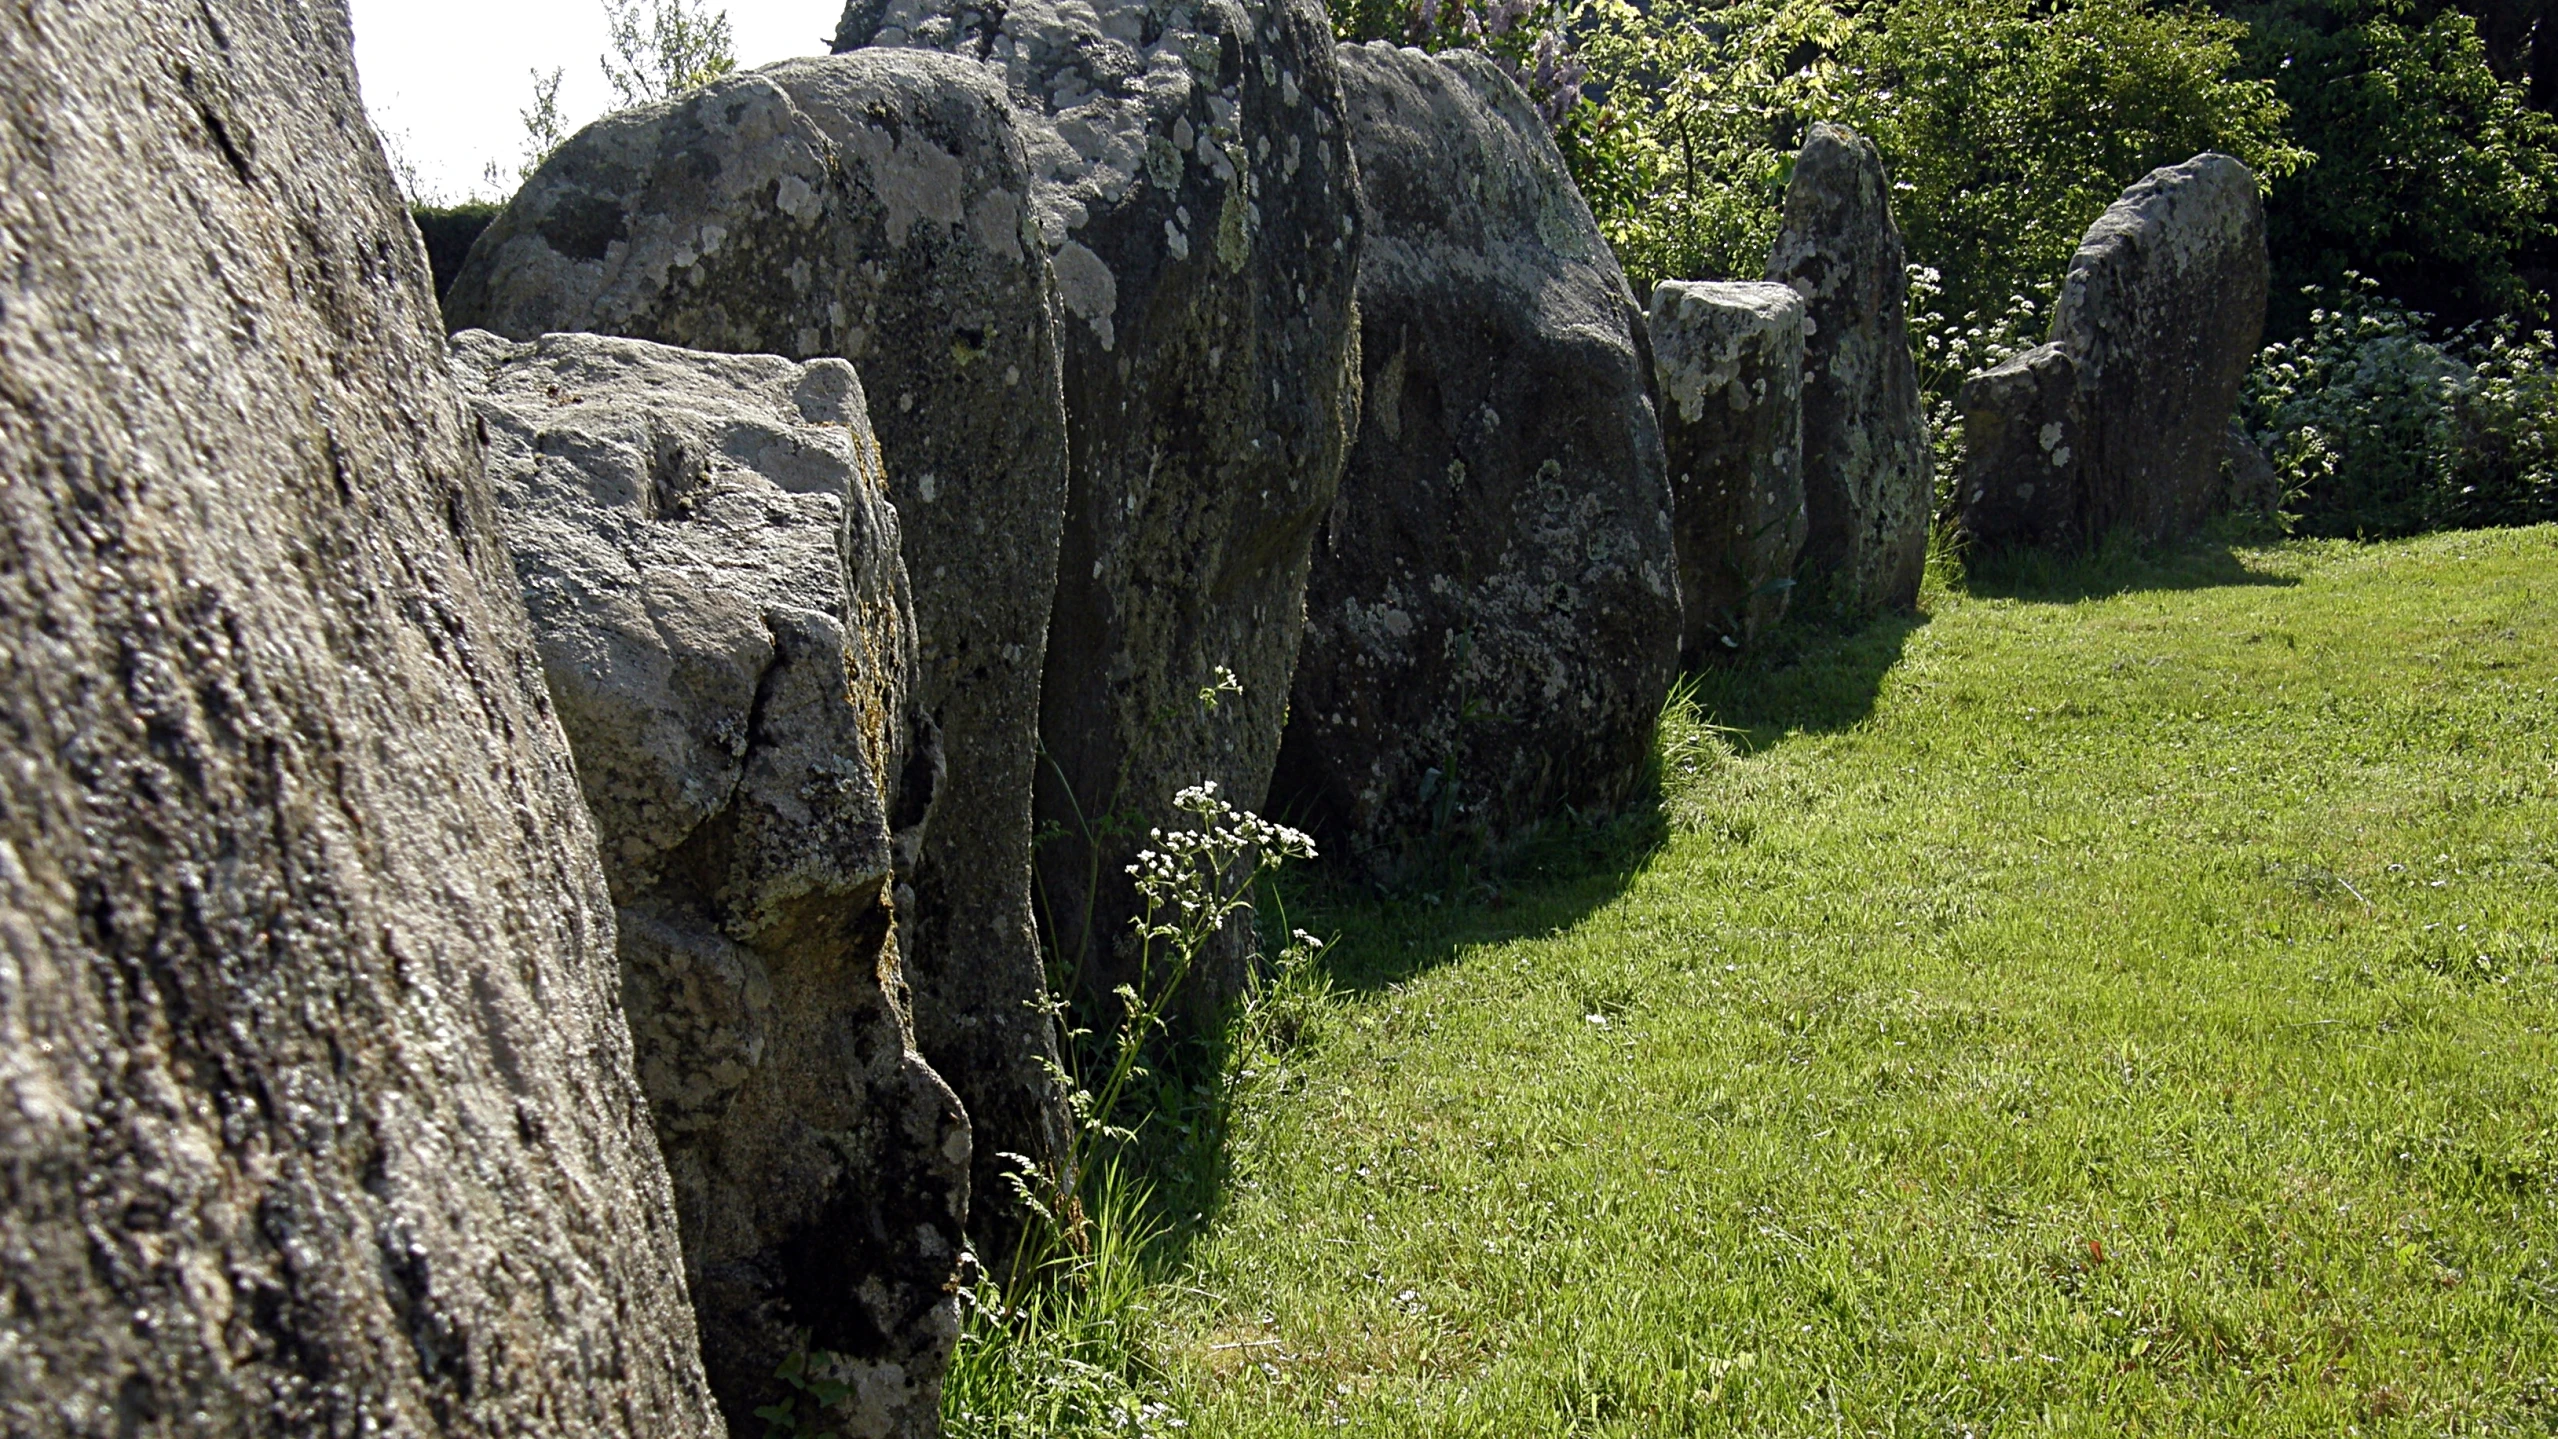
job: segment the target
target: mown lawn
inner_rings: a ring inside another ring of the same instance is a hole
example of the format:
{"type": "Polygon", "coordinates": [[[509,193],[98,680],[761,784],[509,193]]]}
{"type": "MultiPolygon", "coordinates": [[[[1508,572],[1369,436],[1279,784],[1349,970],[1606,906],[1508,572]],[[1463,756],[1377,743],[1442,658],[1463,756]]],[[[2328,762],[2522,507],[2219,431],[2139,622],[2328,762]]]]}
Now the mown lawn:
{"type": "Polygon", "coordinates": [[[2375,546],[2216,546],[1931,587],[1924,620],[1782,641],[1767,660],[1705,681],[1698,707],[1730,733],[1671,733],[1666,832],[1610,863],[1426,902],[1328,911],[1330,988],[1265,1018],[1287,1043],[1254,1058],[1229,1144],[1231,1173],[1140,1310],[1154,1377],[1192,1435],[2466,1433],[2558,1432],[2558,531],[2538,528],[2375,546]]]}

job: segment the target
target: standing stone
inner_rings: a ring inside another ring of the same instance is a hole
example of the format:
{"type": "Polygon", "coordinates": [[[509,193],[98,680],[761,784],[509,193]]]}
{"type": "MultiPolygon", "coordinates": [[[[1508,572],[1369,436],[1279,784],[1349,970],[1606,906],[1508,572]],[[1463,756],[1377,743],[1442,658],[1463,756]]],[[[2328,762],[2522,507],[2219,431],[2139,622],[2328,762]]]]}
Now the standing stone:
{"type": "Polygon", "coordinates": [[[1842,126],[1814,123],[1788,184],[1782,227],[1771,254],[1768,278],[1791,285],[1807,302],[1803,403],[1803,473],[1808,530],[1800,567],[1818,596],[1846,614],[1913,606],[1922,578],[1933,507],[1933,458],[1905,322],[1906,285],[1902,242],[1888,205],[1889,184],[1873,142],[1842,126]]]}
{"type": "Polygon", "coordinates": [[[718,1436],[722,1428],[702,1376],[667,1188],[616,993],[613,916],[593,839],[437,333],[423,254],[360,102],[342,6],[216,0],[185,6],[39,2],[0,9],[0,921],[0,1422],[10,1436],[339,1435],[718,1436]]]}
{"type": "Polygon", "coordinates": [[[1960,533],[1982,546],[2086,547],[2117,531],[2155,542],[2190,533],[2232,493],[2223,475],[2232,409],[2261,337],[2269,282],[2263,205],[2251,170],[2233,157],[2207,152],[2179,165],[2157,169],[2128,190],[2091,226],[2068,268],[2050,341],[1966,382],[1961,397],[1968,453],[1957,495],[1960,533]]]}
{"type": "Polygon", "coordinates": [[[609,117],[579,133],[537,172],[488,232],[446,306],[451,319],[524,339],[549,331],[599,331],[707,350],[850,359],[865,377],[916,600],[919,705],[938,727],[945,766],[920,854],[900,859],[914,891],[898,905],[919,1046],[967,1104],[975,1132],[976,1241],[990,1258],[1010,1255],[1019,1218],[1003,1173],[1017,1154],[1050,1169],[1062,1160],[1068,1121],[1047,1066],[1057,1055],[1031,901],[1031,804],[1040,686],[1066,489],[1066,440],[1050,273],[1029,216],[1030,177],[1002,83],[975,63],[922,52],[878,51],[786,62],[716,82],[690,99],[609,117]]]}
{"type": "MultiPolygon", "coordinates": [[[[1332,499],[1357,408],[1356,192],[1328,15],[1316,0],[1027,0],[992,8],[967,0],[852,0],[835,44],[960,51],[1005,80],[1022,115],[1033,173],[1035,230],[1052,257],[1062,302],[1072,474],[1042,699],[1039,826],[1052,834],[1037,856],[1053,941],[1092,995],[1135,977],[1134,890],[1124,871],[1150,826],[1179,820],[1170,800],[1181,787],[1215,779],[1232,802],[1257,809],[1267,790],[1299,646],[1310,538],[1332,499]],[[1241,685],[1205,704],[1225,670],[1241,685]]],[[[1241,985],[1240,946],[1194,970],[1191,1015],[1201,1019],[1241,985]]]]}
{"type": "Polygon", "coordinates": [[[1801,296],[1788,286],[1767,282],[1664,282],[1653,291],[1649,321],[1670,477],[1683,613],[1682,661],[1691,668],[1735,653],[1782,618],[1806,531],[1802,468],[1802,375],[1806,310],[1801,296]]]}
{"type": "Polygon", "coordinates": [[[1648,760],[1652,730],[1676,667],[1678,604],[1661,443],[1647,389],[1641,313],[1539,115],[1513,82],[1477,52],[1433,56],[1380,44],[1341,47],[1340,68],[1366,207],[1367,243],[1357,290],[1363,330],[1364,422],[1318,544],[1307,596],[1307,626],[1274,793],[1380,880],[1395,881],[1426,856],[1491,856],[1567,807],[1603,810],[1620,802],[1648,760]]]}
{"type": "Polygon", "coordinates": [[[1991,548],[2048,537],[2073,545],[2082,525],[2076,463],[2084,436],[2073,431],[2077,370],[2062,346],[2046,343],[1965,380],[1957,399],[1964,418],[1964,457],[1957,487],[1957,532],[1968,544],[1991,548]]]}
{"type": "Polygon", "coordinates": [[[623,994],[676,1201],[707,1371],[734,1433],[757,1433],[753,1410],[791,1396],[774,1372],[795,1351],[823,1356],[854,1394],[826,1423],[855,1435],[932,1434],[958,1321],[953,1291],[967,1207],[968,1124],[956,1100],[911,1046],[893,920],[889,778],[906,754],[913,628],[897,534],[858,380],[845,362],[704,354],[622,339],[560,333],[526,345],[470,330],[454,340],[455,368],[488,436],[487,465],[548,678],[597,827],[620,924],[623,994]]]}

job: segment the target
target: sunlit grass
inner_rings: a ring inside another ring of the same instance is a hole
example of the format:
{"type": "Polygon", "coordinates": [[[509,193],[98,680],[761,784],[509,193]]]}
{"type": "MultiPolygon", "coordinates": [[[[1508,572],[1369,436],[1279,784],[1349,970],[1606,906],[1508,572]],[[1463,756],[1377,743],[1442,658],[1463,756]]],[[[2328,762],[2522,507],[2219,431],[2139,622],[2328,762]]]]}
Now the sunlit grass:
{"type": "Polygon", "coordinates": [[[1335,908],[1331,991],[1302,1007],[1244,1085],[1220,1199],[1160,1260],[1142,1347],[1176,1413],[1199,1435],[2465,1433],[2558,1431],[2558,736],[2558,531],[2538,528],[2375,546],[2206,547],[1936,585],[1924,621],[1788,639],[1756,667],[1707,677],[1667,739],[1666,838],[1648,855],[1389,907],[1335,908]]]}

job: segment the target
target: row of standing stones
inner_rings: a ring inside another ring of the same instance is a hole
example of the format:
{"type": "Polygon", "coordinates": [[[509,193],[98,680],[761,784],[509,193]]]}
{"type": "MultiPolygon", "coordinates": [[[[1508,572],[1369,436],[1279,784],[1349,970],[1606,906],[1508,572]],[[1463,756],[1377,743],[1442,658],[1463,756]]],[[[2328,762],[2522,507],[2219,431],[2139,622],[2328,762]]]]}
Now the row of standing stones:
{"type": "MultiPolygon", "coordinates": [[[[841,1433],[934,1433],[968,1253],[1008,1250],[1007,1167],[1067,1150],[1039,929],[1096,991],[1133,977],[1125,865],[1184,783],[1304,817],[1357,872],[1391,881],[1454,844],[1492,854],[1564,808],[1601,812],[1631,795],[1674,674],[1763,632],[1797,577],[1850,611],[1914,600],[1934,495],[1882,164],[1853,133],[1816,126],[1795,169],[1767,283],[1665,283],[1641,310],[1534,110],[1488,60],[1335,44],[1312,0],[1016,4],[995,15],[940,0],[855,0],[831,57],[787,62],[592,125],[547,162],[477,244],[440,317],[356,87],[340,5],[210,0],[183,17],[45,2],[0,16],[0,534],[0,750],[0,1247],[0,1409],[10,1433],[755,1433],[785,1357],[818,1354],[850,1388],[841,1433]]],[[[2209,155],[2144,180],[2089,233],[2049,346],[1972,383],[1958,519],[1981,543],[2077,543],[2112,526],[2188,526],[2264,296],[2262,215],[2236,162],[2209,155]]],[[[1191,1014],[1201,1024],[1245,982],[1242,944],[1212,963],[1191,1014]]]]}

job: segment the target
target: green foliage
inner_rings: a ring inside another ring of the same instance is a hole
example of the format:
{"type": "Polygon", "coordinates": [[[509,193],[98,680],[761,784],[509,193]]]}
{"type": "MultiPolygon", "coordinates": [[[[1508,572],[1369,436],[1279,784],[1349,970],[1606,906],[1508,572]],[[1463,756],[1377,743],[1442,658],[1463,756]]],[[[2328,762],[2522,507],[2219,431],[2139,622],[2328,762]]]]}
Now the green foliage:
{"type": "Polygon", "coordinates": [[[2465,370],[2457,358],[2426,335],[2422,317],[2378,297],[2365,283],[2311,312],[2311,329],[2301,340],[2269,344],[2249,377],[2241,404],[2242,420],[2265,449],[2284,485],[2286,507],[2305,534],[2401,536],[2426,527],[2439,508],[2440,483],[2453,446],[2452,407],[2465,370]]]}
{"type": "Polygon", "coordinates": [[[1943,274],[1950,310],[1994,309],[2016,293],[2049,299],[2088,225],[2134,180],[2209,149],[2234,154],[2267,180],[2289,174],[2307,157],[2283,137],[2284,108],[2264,81],[2235,78],[2244,26],[2202,10],[2133,0],[1899,0],[1868,25],[1849,56],[1859,75],[1841,115],[1876,140],[1895,179],[1895,211],[1911,256],[1943,274]]]}
{"type": "Polygon", "coordinates": [[[2246,383],[2240,414],[2284,480],[2286,510],[2302,534],[2389,537],[2434,528],[2531,523],[2558,518],[2558,346],[2547,331],[2523,333],[2510,324],[2473,326],[2440,341],[2427,333],[2427,317],[2386,299],[2371,278],[2348,274],[2350,288],[2313,308],[2306,336],[2269,345],[2246,383]]]}
{"type": "Polygon", "coordinates": [[[1852,11],[1817,0],[1749,0],[1727,5],[1589,0],[1582,46],[1594,98],[1569,131],[1576,175],[1635,281],[1760,274],[1777,224],[1792,153],[1812,119],[1853,124],[1876,141],[1894,178],[1895,209],[1912,261],[1939,272],[1949,314],[2000,313],[2018,293],[2047,300],[2084,229],[2133,179],[2207,148],[2234,153],[2268,176],[2287,173],[2305,158],[2281,136],[2282,109],[2266,83],[2235,78],[2239,25],[2199,10],[2126,0],[1913,0],[1852,11]]]}
{"type": "Polygon", "coordinates": [[[1661,279],[1757,277],[1765,271],[1796,149],[1809,121],[1841,114],[1848,79],[1834,57],[1857,33],[1856,22],[1824,0],[1742,0],[1726,5],[1589,0],[1579,14],[1591,102],[1573,116],[1562,137],[1578,183],[1640,296],[1661,279]]]}
{"type": "Polygon", "coordinates": [[[1908,325],[1935,458],[1938,514],[1950,515],[1955,485],[1961,474],[1964,456],[1964,425],[1956,400],[1962,383],[1969,376],[1995,366],[2041,342],[2049,328],[2046,302],[2033,294],[2011,293],[2003,307],[1988,310],[1976,308],[1955,319],[1946,316],[1942,274],[1930,266],[1910,265],[1908,285],[1908,325]]]}
{"type": "Polygon", "coordinates": [[[706,11],[699,0],[603,0],[612,52],[601,60],[603,72],[620,105],[626,107],[680,97],[736,69],[731,24],[725,10],[706,11]]]}
{"type": "Polygon", "coordinates": [[[1066,1439],[1080,1435],[1160,1435],[1179,1430],[1179,1419],[1159,1397],[1163,1384],[1148,1359],[1160,1275],[1148,1255],[1164,1237],[1161,1225],[1148,1218],[1152,1194],[1115,1161],[1095,1169],[1086,1185],[1078,1245],[1060,1247],[1034,1281],[1022,1284],[1012,1303],[991,1279],[964,1295],[964,1325],[944,1392],[944,1423],[952,1439],[1066,1439]]]}
{"type": "Polygon", "coordinates": [[[2547,841],[2558,828],[2558,530],[2536,528],[2359,547],[2331,541],[2120,552],[1931,589],[1927,621],[1787,641],[1702,681],[1690,724],[1663,726],[1677,837],[1636,869],[1513,889],[1492,904],[1360,908],[1327,958],[1337,986],[1286,1060],[1261,1063],[1237,1113],[1230,1201],[1155,1296],[1144,1350],[1197,1433],[1251,1439],[1376,1435],[2544,1433],[2558,1408],[2558,1088],[2558,874],[2547,841]]]}
{"type": "MultiPolygon", "coordinates": [[[[966,1294],[965,1326],[945,1392],[945,1422],[956,1439],[1066,1439],[1073,1435],[1160,1435],[1186,1426],[1158,1394],[1162,1384],[1144,1357],[1169,1228],[1159,1216],[1151,1172],[1167,1172],[1183,1198],[1200,1199],[1212,1188],[1242,1067],[1266,1042],[1273,1024],[1304,1005],[1306,971],[1322,942],[1299,930],[1290,935],[1265,978],[1257,969],[1200,1081],[1186,1082],[1166,1023],[1196,962],[1237,928],[1256,929],[1257,896],[1282,864],[1315,856],[1310,838],[1227,803],[1212,780],[1177,793],[1172,804],[1194,827],[1153,831],[1129,872],[1145,908],[1135,921],[1140,947],[1136,981],[1114,991],[1122,1013],[1106,1036],[1071,1022],[1065,998],[1050,1001],[1066,1044],[1052,1077],[1067,1097],[1074,1124],[1069,1153],[1050,1168],[1025,1155],[1007,1155],[1015,1201],[1029,1218],[1018,1252],[966,1294]]],[[[1208,711],[1244,691],[1229,667],[1219,665],[1196,699],[1208,711]]],[[[1060,997],[1081,991],[1078,975],[1059,973],[1052,988],[1060,997]]]]}
{"type": "Polygon", "coordinates": [[[1559,125],[1579,100],[1583,66],[1572,48],[1572,0],[1332,0],[1331,11],[1336,36],[1347,42],[1388,41],[1436,52],[1456,48],[1478,49],[1494,60],[1530,96],[1549,126],[1559,125]]]}
{"type": "Polygon", "coordinates": [[[823,1353],[795,1352],[785,1359],[774,1375],[792,1389],[793,1394],[778,1404],[757,1408],[753,1416],[766,1422],[766,1439],[838,1439],[837,1430],[824,1426],[826,1414],[855,1393],[855,1385],[835,1372],[841,1363],[840,1357],[823,1353]]]}
{"type": "Polygon", "coordinates": [[[2471,346],[2469,378],[2454,400],[2454,447],[2440,517],[2446,525],[2465,527],[2519,525],[2558,521],[2558,337],[2545,329],[2522,333],[2511,322],[2499,322],[2484,341],[2471,346]]]}
{"type": "Polygon", "coordinates": [[[2536,305],[2515,264],[2528,248],[2552,236],[2552,203],[2558,200],[2558,122],[2528,107],[2524,86],[2496,80],[2471,17],[2446,8],[2436,12],[2389,0],[2285,0],[2234,10],[2251,25],[2243,45],[2250,74],[2270,80],[2290,111],[2292,136],[2319,156],[2319,162],[2276,183],[2268,214],[2276,283],[2275,334],[2299,334],[2308,306],[2292,300],[2307,286],[2336,287],[2351,269],[2376,280],[2382,293],[2419,308],[2464,320],[2536,305]]]}

